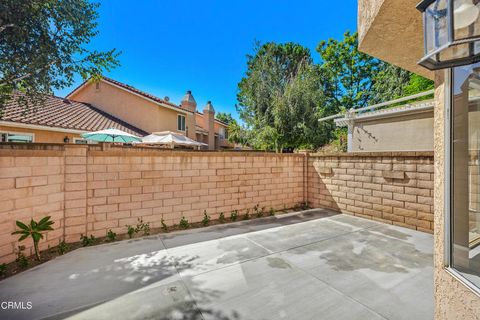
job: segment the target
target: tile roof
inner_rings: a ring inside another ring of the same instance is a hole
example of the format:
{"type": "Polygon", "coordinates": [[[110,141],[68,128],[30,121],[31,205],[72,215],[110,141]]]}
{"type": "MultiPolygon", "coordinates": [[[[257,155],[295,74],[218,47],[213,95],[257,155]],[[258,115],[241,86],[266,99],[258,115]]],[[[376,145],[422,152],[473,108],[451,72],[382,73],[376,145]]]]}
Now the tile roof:
{"type": "MultiPolygon", "coordinates": [[[[132,92],[161,104],[165,104],[172,107],[177,108],[184,111],[189,111],[171,102],[140,90],[134,87],[113,79],[103,76],[102,75],[102,80],[103,80],[117,86],[132,92]]],[[[87,79],[89,80],[84,81],[81,85],[76,88],[70,93],[66,96],[68,97],[69,96],[80,88],[87,83],[91,79],[87,79]]]]}
{"type": "Polygon", "coordinates": [[[148,133],[88,104],[58,97],[52,96],[46,96],[44,102],[39,102],[37,105],[26,108],[22,103],[21,105],[15,97],[7,102],[0,116],[0,121],[6,121],[27,124],[85,131],[95,131],[110,128],[115,128],[136,135],[146,135],[148,133]]]}

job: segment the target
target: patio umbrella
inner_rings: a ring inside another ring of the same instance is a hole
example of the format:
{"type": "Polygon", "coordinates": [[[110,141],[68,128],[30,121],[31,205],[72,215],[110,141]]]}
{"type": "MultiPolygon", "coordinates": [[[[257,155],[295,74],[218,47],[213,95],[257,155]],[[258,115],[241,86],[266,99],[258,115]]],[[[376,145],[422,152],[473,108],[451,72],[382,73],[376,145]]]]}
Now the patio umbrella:
{"type": "Polygon", "coordinates": [[[109,128],[111,129],[107,129],[94,132],[90,132],[82,134],[81,133],[81,137],[90,140],[101,142],[116,142],[129,143],[141,141],[141,138],[123,131],[113,128],[109,128]]]}
{"type": "Polygon", "coordinates": [[[201,143],[187,137],[181,134],[169,131],[165,131],[163,132],[155,132],[149,135],[142,138],[142,142],[138,143],[148,144],[165,145],[174,146],[178,145],[179,146],[189,146],[196,147],[207,146],[207,144],[201,143]]]}

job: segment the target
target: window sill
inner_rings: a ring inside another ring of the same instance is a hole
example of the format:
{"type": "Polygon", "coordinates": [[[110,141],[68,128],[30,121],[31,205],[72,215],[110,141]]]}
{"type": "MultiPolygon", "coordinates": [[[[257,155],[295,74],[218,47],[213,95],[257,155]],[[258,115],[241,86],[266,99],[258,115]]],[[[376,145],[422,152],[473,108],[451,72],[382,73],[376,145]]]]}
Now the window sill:
{"type": "Polygon", "coordinates": [[[456,280],[458,281],[479,297],[480,297],[480,288],[478,287],[473,283],[467,279],[459,272],[451,267],[445,267],[444,270],[451,276],[456,280]]]}

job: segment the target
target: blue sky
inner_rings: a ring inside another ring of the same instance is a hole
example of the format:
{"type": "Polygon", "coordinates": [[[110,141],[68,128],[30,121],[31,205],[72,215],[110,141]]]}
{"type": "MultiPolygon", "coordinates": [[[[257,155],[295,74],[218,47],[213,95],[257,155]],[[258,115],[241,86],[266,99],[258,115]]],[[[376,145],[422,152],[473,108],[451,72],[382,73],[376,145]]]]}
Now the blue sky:
{"type": "MultiPolygon", "coordinates": [[[[178,103],[186,90],[191,90],[198,103],[198,107],[201,111],[207,100],[211,100],[217,112],[230,112],[236,117],[235,105],[236,101],[237,85],[246,70],[246,54],[252,52],[254,41],[296,42],[311,49],[314,59],[318,60],[315,48],[320,40],[331,38],[341,39],[345,30],[356,31],[356,20],[357,0],[338,1],[318,0],[299,1],[273,0],[210,1],[140,0],[135,1],[119,0],[105,0],[100,7],[99,34],[88,46],[100,50],[115,48],[123,52],[120,58],[121,66],[105,75],[160,97],[169,96],[172,102],[178,103]]],[[[74,86],[55,92],[57,95],[64,96],[82,82],[79,77],[74,86]]]]}

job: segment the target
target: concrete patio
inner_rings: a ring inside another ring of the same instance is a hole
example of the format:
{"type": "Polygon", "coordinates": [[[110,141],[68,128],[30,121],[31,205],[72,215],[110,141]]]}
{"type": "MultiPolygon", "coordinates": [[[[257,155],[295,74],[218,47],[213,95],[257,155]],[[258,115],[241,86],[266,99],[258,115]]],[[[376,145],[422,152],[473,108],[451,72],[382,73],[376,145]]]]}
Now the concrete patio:
{"type": "Polygon", "coordinates": [[[176,319],[412,319],[433,319],[433,237],[429,234],[317,209],[303,212],[144,238],[87,248],[83,248],[0,282],[0,301],[32,301],[32,310],[0,311],[0,319],[176,319]]]}

